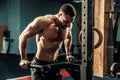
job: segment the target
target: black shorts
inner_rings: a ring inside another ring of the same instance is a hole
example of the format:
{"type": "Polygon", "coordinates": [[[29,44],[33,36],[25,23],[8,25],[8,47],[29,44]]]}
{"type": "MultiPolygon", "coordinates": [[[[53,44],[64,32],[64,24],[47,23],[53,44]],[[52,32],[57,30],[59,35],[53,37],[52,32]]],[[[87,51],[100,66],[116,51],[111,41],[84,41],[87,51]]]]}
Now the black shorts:
{"type": "MultiPolygon", "coordinates": [[[[62,77],[60,74],[60,67],[57,65],[53,65],[55,66],[47,66],[40,68],[31,68],[31,72],[32,80],[63,80],[61,79],[62,77]]],[[[39,60],[35,58],[33,58],[33,60],[31,62],[32,65],[47,65],[52,64],[57,62],[48,62],[39,60]]]]}

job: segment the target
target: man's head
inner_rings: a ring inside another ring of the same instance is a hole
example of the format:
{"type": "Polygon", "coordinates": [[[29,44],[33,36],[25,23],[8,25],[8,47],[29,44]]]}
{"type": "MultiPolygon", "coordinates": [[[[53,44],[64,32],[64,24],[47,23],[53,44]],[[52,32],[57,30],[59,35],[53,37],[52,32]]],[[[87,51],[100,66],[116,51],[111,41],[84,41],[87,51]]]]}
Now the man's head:
{"type": "Polygon", "coordinates": [[[74,7],[75,6],[73,6],[70,4],[64,4],[60,7],[59,12],[62,12],[66,15],[70,15],[68,16],[72,17],[76,16],[76,11],[74,7]]]}
{"type": "Polygon", "coordinates": [[[70,4],[64,4],[60,7],[59,11],[58,16],[62,23],[67,25],[68,24],[74,21],[76,15],[76,11],[74,7],[75,6],[73,6],[70,4]]]}

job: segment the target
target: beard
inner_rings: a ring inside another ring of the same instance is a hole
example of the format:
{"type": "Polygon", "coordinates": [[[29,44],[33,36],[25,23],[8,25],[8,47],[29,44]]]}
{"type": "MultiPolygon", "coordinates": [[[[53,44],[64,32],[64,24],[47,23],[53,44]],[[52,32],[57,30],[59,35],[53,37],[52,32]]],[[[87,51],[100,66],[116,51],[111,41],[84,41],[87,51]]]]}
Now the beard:
{"type": "Polygon", "coordinates": [[[57,26],[63,29],[66,29],[67,25],[67,24],[64,23],[57,19],[56,21],[55,19],[55,22],[56,26],[57,26]]]}

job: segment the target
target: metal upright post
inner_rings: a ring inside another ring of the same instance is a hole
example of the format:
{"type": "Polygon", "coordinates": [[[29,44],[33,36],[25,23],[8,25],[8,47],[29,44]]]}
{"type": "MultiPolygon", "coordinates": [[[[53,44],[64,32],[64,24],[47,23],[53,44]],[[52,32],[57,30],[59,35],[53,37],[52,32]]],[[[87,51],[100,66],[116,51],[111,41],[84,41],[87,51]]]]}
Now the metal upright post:
{"type": "Polygon", "coordinates": [[[80,80],[92,80],[92,58],[91,54],[92,56],[93,46],[93,28],[92,30],[93,24],[93,1],[91,0],[82,0],[82,46],[81,44],[82,48],[81,52],[82,54],[81,53],[82,57],[82,62],[80,68],[80,80]]]}

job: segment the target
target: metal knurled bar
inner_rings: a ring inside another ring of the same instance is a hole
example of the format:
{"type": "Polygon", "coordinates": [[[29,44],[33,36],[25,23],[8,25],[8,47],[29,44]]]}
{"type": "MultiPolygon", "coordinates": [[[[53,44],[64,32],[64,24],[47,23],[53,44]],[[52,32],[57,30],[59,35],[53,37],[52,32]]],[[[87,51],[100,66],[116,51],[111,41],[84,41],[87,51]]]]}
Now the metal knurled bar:
{"type": "Polygon", "coordinates": [[[82,60],[83,62],[81,64],[80,71],[81,69],[80,74],[81,79],[79,80],[92,80],[92,56],[91,56],[93,49],[93,29],[92,31],[93,23],[93,0],[82,0],[82,31],[83,29],[82,34],[82,51],[81,49],[82,60]]]}

